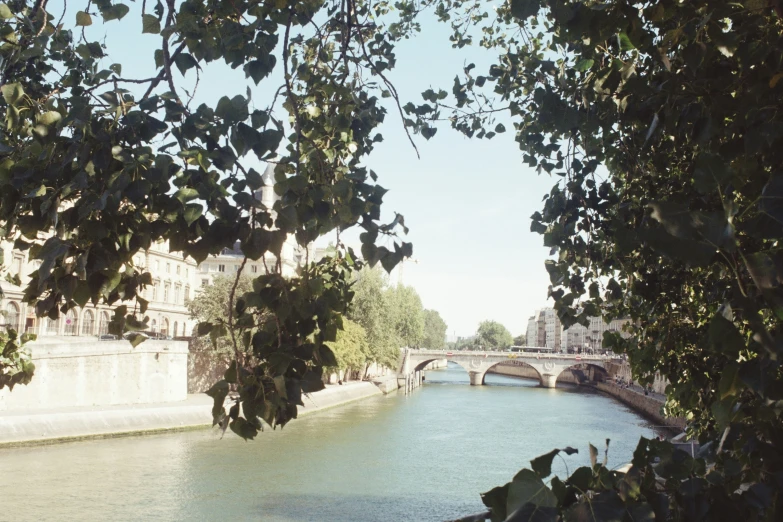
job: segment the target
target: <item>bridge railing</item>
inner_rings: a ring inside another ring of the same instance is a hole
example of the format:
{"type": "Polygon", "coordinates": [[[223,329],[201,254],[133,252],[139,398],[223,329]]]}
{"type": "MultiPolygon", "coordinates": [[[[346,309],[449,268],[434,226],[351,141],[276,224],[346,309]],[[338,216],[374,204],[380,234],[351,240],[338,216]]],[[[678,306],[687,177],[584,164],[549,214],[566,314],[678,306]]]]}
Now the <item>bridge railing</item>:
{"type": "Polygon", "coordinates": [[[442,350],[418,349],[409,349],[410,354],[425,355],[438,355],[445,359],[448,356],[476,356],[478,357],[501,356],[512,359],[517,358],[542,358],[563,359],[586,360],[611,360],[617,356],[585,354],[569,354],[546,352],[515,352],[493,351],[480,351],[458,350],[454,351],[442,350]]]}

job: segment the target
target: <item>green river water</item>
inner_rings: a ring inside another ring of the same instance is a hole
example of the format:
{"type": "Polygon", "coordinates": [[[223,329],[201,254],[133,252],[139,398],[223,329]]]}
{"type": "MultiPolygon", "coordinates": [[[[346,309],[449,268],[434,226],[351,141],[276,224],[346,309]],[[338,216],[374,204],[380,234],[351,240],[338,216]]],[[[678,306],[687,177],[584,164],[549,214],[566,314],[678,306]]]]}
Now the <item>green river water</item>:
{"type": "MultiPolygon", "coordinates": [[[[611,398],[565,385],[556,389],[537,388],[536,382],[488,374],[486,386],[471,387],[463,369],[452,367],[427,373],[426,384],[406,397],[403,393],[375,397],[316,413],[292,422],[283,430],[268,430],[247,443],[229,433],[222,440],[213,429],[138,437],[74,442],[60,445],[0,450],[0,520],[17,521],[256,520],[271,521],[442,521],[484,510],[478,494],[506,482],[534,457],[558,447],[573,446],[581,452],[565,459],[571,470],[588,462],[588,442],[603,450],[606,438],[610,438],[609,465],[618,466],[629,460],[639,437],[656,435],[645,420],[611,398]]],[[[566,465],[556,458],[554,470],[562,475],[566,465]]]]}

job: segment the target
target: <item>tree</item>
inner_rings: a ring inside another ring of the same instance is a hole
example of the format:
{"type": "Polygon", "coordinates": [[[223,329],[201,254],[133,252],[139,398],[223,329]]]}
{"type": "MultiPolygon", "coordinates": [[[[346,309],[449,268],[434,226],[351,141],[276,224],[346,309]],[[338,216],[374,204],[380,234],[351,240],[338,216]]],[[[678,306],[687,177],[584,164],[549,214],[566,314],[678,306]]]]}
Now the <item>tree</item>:
{"type": "MultiPolygon", "coordinates": [[[[371,266],[379,263],[388,271],[413,250],[409,243],[393,240],[390,248],[375,246],[379,236],[395,236],[403,217],[386,224],[379,222],[384,191],[364,161],[382,136],[377,131],[387,112],[380,104],[381,97],[398,98],[386,75],[394,65],[394,44],[415,30],[410,9],[390,12],[385,4],[371,4],[361,0],[313,2],[234,2],[185,0],[128,6],[108,0],[89,2],[80,10],[49,12],[46,0],[12,0],[0,6],[0,31],[3,35],[0,114],[5,125],[0,144],[0,235],[41,263],[26,288],[25,299],[41,315],[54,319],[74,307],[101,302],[116,307],[110,332],[130,331],[134,345],[143,340],[147,307],[141,293],[152,277],[132,265],[133,255],[165,240],[172,250],[200,262],[239,241],[244,255],[256,261],[268,252],[278,257],[285,237],[292,236],[304,247],[321,235],[361,225],[362,256],[371,266]],[[124,77],[122,63],[105,63],[111,52],[99,39],[119,23],[142,31],[135,37],[153,39],[159,46],[147,63],[150,74],[124,77]],[[222,97],[193,102],[198,84],[233,70],[243,71],[248,83],[222,97]],[[266,209],[253,195],[263,182],[256,167],[273,160],[280,201],[266,209]],[[269,99],[252,99],[254,86],[264,81],[275,94],[269,99]]],[[[229,339],[234,351],[232,366],[209,393],[215,398],[214,421],[245,438],[254,438],[264,422],[277,427],[295,418],[301,395],[321,388],[322,367],[334,365],[334,356],[325,343],[334,341],[351,297],[351,272],[363,263],[350,248],[341,247],[337,255],[303,267],[296,278],[284,279],[279,264],[253,280],[253,290],[230,305],[228,324],[201,323],[198,333],[229,339]],[[227,412],[222,407],[231,384],[239,389],[240,401],[227,412]]]]}
{"type": "Polygon", "coordinates": [[[433,349],[441,349],[445,347],[445,341],[446,337],[447,325],[438,312],[434,310],[423,309],[424,329],[423,338],[420,345],[424,348],[433,349]]]}
{"type": "Polygon", "coordinates": [[[369,350],[368,362],[375,363],[389,367],[396,367],[399,357],[400,344],[396,331],[386,279],[379,269],[372,269],[366,268],[356,273],[352,289],[354,293],[348,317],[363,327],[366,333],[369,350]]]}
{"type": "Polygon", "coordinates": [[[330,342],[329,345],[334,353],[337,363],[332,369],[340,370],[344,370],[347,375],[357,371],[364,370],[369,354],[369,348],[365,330],[358,324],[346,318],[343,323],[343,329],[338,332],[336,341],[330,342]]]}
{"type": "Polygon", "coordinates": [[[521,334],[513,338],[513,345],[516,346],[526,346],[526,336],[525,334],[521,334]]]}
{"type": "Polygon", "coordinates": [[[503,325],[495,321],[486,320],[480,323],[476,335],[476,341],[484,350],[500,350],[505,349],[511,345],[513,341],[511,334],[503,325]]]}
{"type": "Polygon", "coordinates": [[[394,327],[398,340],[399,346],[405,346],[413,348],[418,348],[423,340],[425,323],[424,319],[423,308],[420,297],[414,288],[402,285],[398,285],[387,290],[394,327]]]}
{"type": "MultiPolygon", "coordinates": [[[[242,297],[245,293],[252,292],[252,278],[248,275],[242,275],[238,278],[223,274],[213,278],[212,284],[202,287],[196,299],[192,299],[187,305],[192,318],[202,323],[211,323],[217,325],[221,324],[225,325],[229,324],[229,318],[231,307],[231,296],[242,297]]],[[[228,338],[219,338],[215,344],[218,351],[222,353],[233,352],[233,345],[228,338]]]]}
{"type": "Polygon", "coordinates": [[[471,63],[453,84],[454,101],[443,91],[422,93],[428,104],[405,106],[415,130],[433,137],[437,120],[446,120],[466,135],[489,139],[512,123],[525,164],[557,179],[530,227],[558,257],[546,262],[556,311],[564,326],[587,322],[590,316],[632,317],[631,338],[605,334],[604,347],[627,353],[637,379],[644,384],[658,371],[671,381],[666,411],[689,418],[689,433],[707,445],[703,457],[682,459],[668,445],[641,440],[631,470],[622,476],[597,464],[591,447],[592,467],[577,471],[567,482],[552,479],[552,489],[538,487],[556,451],[533,463],[533,471],[518,474],[519,482],[484,495],[493,505],[493,520],[545,517],[581,518],[601,505],[601,519],[626,516],[665,519],[780,519],[781,489],[777,479],[783,471],[783,411],[775,406],[782,399],[783,255],[783,174],[783,112],[781,106],[783,47],[783,8],[777,0],[751,0],[734,2],[511,0],[495,12],[482,12],[477,3],[457,1],[435,1],[438,17],[452,24],[454,46],[470,45],[478,31],[481,45],[498,53],[498,60],[485,71],[475,71],[471,63]],[[511,491],[536,490],[538,500],[525,507],[511,491]],[[622,493],[641,484],[640,495],[622,493]]]}

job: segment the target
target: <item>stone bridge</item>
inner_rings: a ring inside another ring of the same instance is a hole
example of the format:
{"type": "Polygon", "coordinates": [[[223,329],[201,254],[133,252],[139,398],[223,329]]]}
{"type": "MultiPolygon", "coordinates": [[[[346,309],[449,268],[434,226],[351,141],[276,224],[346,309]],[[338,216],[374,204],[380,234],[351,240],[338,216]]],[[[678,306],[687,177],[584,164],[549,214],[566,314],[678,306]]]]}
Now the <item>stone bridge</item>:
{"type": "Polygon", "coordinates": [[[409,375],[415,375],[432,361],[445,359],[458,364],[464,368],[468,373],[471,385],[482,385],[487,371],[499,363],[513,360],[522,362],[535,369],[538,374],[541,386],[554,389],[558,377],[563,371],[578,365],[586,365],[598,368],[605,373],[606,369],[605,364],[612,359],[607,356],[519,352],[500,352],[456,351],[452,352],[440,350],[408,349],[404,351],[400,372],[401,377],[409,375]]]}

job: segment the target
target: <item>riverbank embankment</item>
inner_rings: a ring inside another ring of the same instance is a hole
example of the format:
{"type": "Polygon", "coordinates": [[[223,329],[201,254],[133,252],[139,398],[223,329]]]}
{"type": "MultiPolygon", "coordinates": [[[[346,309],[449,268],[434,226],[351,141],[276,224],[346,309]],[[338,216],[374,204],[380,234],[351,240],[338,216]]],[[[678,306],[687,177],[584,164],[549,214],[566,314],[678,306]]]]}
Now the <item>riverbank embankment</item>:
{"type": "MultiPolygon", "coordinates": [[[[188,395],[184,401],[159,403],[78,407],[6,412],[0,413],[0,446],[47,444],[94,438],[105,438],[171,431],[206,428],[211,426],[212,399],[204,394],[188,395]]],[[[336,385],[329,385],[323,390],[303,398],[305,406],[299,408],[299,416],[306,415],[361,399],[383,394],[380,388],[371,382],[360,381],[336,385]]]]}
{"type": "Polygon", "coordinates": [[[617,399],[635,411],[639,413],[662,426],[666,426],[675,429],[684,429],[686,424],[685,419],[680,417],[675,418],[666,416],[662,413],[663,401],[655,397],[644,394],[631,389],[625,388],[613,383],[594,383],[593,386],[597,389],[617,399]]]}
{"type": "MultiPolygon", "coordinates": [[[[641,391],[622,387],[611,382],[596,382],[592,380],[583,383],[572,371],[566,370],[558,377],[557,382],[562,383],[582,384],[612,396],[636,412],[646,417],[660,426],[666,426],[675,429],[685,429],[685,419],[667,417],[661,412],[664,404],[664,396],[656,393],[646,395],[641,391]]],[[[535,369],[529,366],[503,364],[499,364],[487,372],[508,376],[536,380],[540,379],[535,369]]],[[[614,377],[610,374],[609,378],[614,377]]]]}

